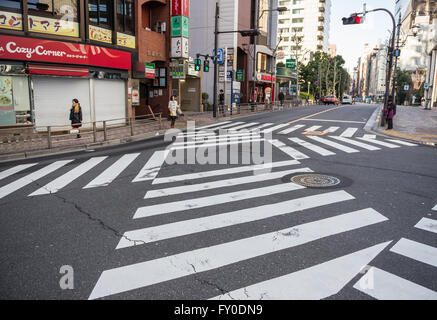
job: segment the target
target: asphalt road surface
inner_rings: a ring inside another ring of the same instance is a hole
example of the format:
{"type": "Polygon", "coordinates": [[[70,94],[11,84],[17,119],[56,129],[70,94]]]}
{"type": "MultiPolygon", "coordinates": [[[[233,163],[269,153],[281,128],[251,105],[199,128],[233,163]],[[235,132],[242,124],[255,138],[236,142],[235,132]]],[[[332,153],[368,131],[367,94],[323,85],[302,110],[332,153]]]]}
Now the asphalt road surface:
{"type": "Polygon", "coordinates": [[[349,106],[310,106],[224,121],[201,129],[186,142],[183,133],[172,144],[161,137],[115,147],[0,164],[0,298],[5,299],[326,299],[437,299],[437,149],[373,134],[363,128],[375,115],[376,105],[356,105],[349,106]],[[188,153],[199,149],[202,137],[212,137],[219,128],[228,129],[227,136],[205,142],[203,148],[210,147],[207,154],[227,159],[227,164],[200,164],[197,157],[190,164],[188,153]],[[242,160],[252,155],[242,144],[255,132],[260,133],[251,138],[265,151],[259,155],[267,158],[269,147],[272,152],[272,168],[268,170],[242,160]],[[178,151],[185,152],[184,164],[168,164],[168,157],[178,151]],[[236,163],[229,164],[232,155],[238,155],[236,163]]]}

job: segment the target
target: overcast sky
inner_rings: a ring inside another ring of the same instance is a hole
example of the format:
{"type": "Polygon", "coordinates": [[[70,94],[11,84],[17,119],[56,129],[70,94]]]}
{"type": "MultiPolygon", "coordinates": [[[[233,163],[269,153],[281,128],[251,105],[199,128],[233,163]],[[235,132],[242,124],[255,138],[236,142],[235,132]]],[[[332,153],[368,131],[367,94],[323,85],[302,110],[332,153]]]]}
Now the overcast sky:
{"type": "Polygon", "coordinates": [[[394,14],[395,0],[332,0],[331,13],[331,22],[330,27],[329,44],[337,44],[337,54],[341,55],[346,61],[345,65],[351,73],[356,64],[358,58],[361,54],[364,44],[368,43],[372,45],[376,44],[379,40],[384,41],[390,37],[390,33],[392,29],[392,21],[389,15],[385,12],[381,11],[368,13],[366,17],[366,21],[360,25],[342,25],[342,17],[348,17],[351,13],[358,12],[362,12],[364,2],[367,6],[367,10],[379,8],[385,8],[389,10],[394,14]]]}

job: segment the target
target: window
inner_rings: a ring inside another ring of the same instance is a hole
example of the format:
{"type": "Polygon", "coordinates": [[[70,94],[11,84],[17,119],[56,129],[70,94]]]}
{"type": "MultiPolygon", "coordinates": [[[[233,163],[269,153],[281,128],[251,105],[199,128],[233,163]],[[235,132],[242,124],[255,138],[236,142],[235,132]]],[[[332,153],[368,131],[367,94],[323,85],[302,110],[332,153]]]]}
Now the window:
{"type": "Polygon", "coordinates": [[[293,5],[302,4],[303,2],[303,0],[293,0],[293,5]]]}
{"type": "Polygon", "coordinates": [[[61,18],[67,15],[73,17],[74,21],[78,22],[78,9],[79,5],[77,0],[27,0],[29,15],[44,16],[54,18],[61,18]]]}
{"type": "Polygon", "coordinates": [[[20,1],[6,0],[0,0],[0,10],[2,10],[10,12],[21,12],[21,3],[20,1]]]}
{"type": "Polygon", "coordinates": [[[302,32],[303,31],[303,27],[293,27],[292,30],[292,32],[302,32]]]}
{"type": "Polygon", "coordinates": [[[284,0],[286,1],[281,1],[280,0],[279,5],[283,6],[284,5],[288,5],[290,2],[290,0],[284,0]]]}
{"type": "Polygon", "coordinates": [[[100,26],[112,28],[112,1],[106,0],[88,0],[89,19],[90,23],[100,26]]]}
{"type": "Polygon", "coordinates": [[[299,9],[293,9],[292,12],[294,14],[302,14],[304,10],[305,9],[301,8],[299,9]]]}
{"type": "Polygon", "coordinates": [[[132,0],[117,0],[117,13],[118,31],[120,32],[134,34],[135,27],[134,12],[134,1],[132,0]]]}
{"type": "Polygon", "coordinates": [[[279,29],[280,33],[288,33],[289,32],[289,28],[281,28],[279,29]]]}
{"type": "Polygon", "coordinates": [[[305,18],[293,18],[292,21],[292,23],[303,23],[304,19],[305,18]]]}
{"type": "Polygon", "coordinates": [[[155,71],[155,77],[153,86],[158,87],[166,87],[166,68],[156,68],[155,71]]]}

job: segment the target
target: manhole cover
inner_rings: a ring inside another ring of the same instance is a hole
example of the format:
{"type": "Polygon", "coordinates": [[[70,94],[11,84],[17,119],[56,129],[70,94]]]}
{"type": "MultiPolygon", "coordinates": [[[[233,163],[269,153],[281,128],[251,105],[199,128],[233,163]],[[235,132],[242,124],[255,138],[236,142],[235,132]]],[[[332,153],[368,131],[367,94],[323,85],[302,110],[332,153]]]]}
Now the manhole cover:
{"type": "Polygon", "coordinates": [[[290,181],[297,184],[307,187],[314,187],[318,188],[331,187],[339,185],[342,181],[338,178],[333,176],[322,174],[299,174],[301,175],[296,175],[290,178],[290,181]]]}

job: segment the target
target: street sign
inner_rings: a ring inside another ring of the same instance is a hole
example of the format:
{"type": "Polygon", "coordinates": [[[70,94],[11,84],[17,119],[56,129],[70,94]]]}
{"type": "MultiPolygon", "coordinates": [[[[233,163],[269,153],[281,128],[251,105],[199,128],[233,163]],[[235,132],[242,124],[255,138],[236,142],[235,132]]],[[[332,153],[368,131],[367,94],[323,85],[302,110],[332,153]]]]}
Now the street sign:
{"type": "Polygon", "coordinates": [[[428,89],[429,88],[429,84],[428,83],[424,83],[424,89],[428,89]]]}
{"type": "Polygon", "coordinates": [[[319,81],[315,81],[314,85],[315,84],[317,87],[319,85],[319,81]]]}
{"type": "Polygon", "coordinates": [[[409,90],[409,85],[404,85],[404,89],[405,91],[409,90]]]}
{"type": "Polygon", "coordinates": [[[395,57],[399,57],[400,55],[400,49],[396,49],[394,53],[395,57]]]}
{"type": "Polygon", "coordinates": [[[223,48],[218,48],[217,53],[217,63],[219,64],[223,64],[224,60],[224,57],[223,48]]]}
{"type": "Polygon", "coordinates": [[[296,67],[296,59],[294,58],[290,58],[292,59],[287,59],[286,62],[286,68],[288,68],[294,70],[296,67]]]}
{"type": "Polygon", "coordinates": [[[236,81],[240,82],[244,82],[244,70],[240,69],[236,71],[236,81]]]}
{"type": "Polygon", "coordinates": [[[227,81],[229,81],[233,79],[233,72],[232,70],[228,70],[227,72],[227,76],[226,74],[227,81]]]}

